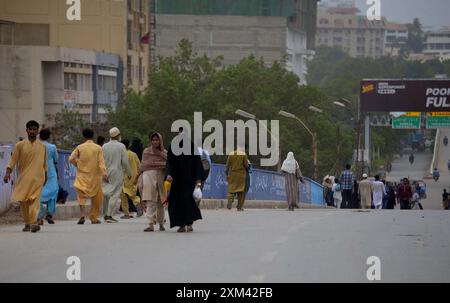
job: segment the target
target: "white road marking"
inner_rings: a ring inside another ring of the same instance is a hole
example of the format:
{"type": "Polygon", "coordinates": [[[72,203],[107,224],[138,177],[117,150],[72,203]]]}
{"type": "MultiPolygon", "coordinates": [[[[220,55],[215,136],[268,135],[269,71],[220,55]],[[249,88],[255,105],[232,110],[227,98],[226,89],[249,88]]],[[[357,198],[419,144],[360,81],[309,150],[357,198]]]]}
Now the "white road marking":
{"type": "Polygon", "coordinates": [[[274,259],[278,252],[274,251],[270,252],[267,252],[261,257],[259,261],[263,263],[269,263],[273,262],[274,259]]]}

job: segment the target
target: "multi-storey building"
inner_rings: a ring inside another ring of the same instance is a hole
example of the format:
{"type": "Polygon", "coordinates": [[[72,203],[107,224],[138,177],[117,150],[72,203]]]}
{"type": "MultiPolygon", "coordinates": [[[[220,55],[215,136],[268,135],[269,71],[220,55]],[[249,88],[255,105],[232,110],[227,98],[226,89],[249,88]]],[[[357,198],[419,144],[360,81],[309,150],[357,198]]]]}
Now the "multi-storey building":
{"type": "Polygon", "coordinates": [[[142,43],[149,30],[149,0],[81,0],[81,20],[68,20],[67,11],[70,6],[63,0],[0,0],[0,115],[14,118],[10,124],[7,119],[1,118],[0,141],[17,139],[16,134],[24,135],[23,121],[33,118],[48,125],[47,114],[53,114],[65,107],[80,111],[89,121],[96,122],[105,112],[103,106],[116,106],[119,94],[127,88],[142,92],[148,85],[148,43],[142,43]]]}
{"type": "Polygon", "coordinates": [[[0,20],[10,21],[20,24],[19,34],[15,35],[14,45],[42,45],[60,47],[85,49],[116,54],[119,54],[124,70],[124,87],[140,91],[144,90],[147,86],[148,56],[148,44],[141,43],[141,39],[149,32],[149,0],[81,0],[81,21],[68,20],[67,11],[70,7],[65,0],[0,0],[0,20]]]}
{"type": "Polygon", "coordinates": [[[173,55],[176,48],[181,39],[186,38],[192,42],[195,50],[200,54],[205,54],[211,57],[223,55],[225,65],[236,64],[242,59],[252,54],[263,59],[268,65],[277,60],[281,60],[286,56],[286,67],[298,75],[301,83],[306,83],[307,63],[308,58],[313,54],[316,16],[317,0],[260,0],[250,1],[232,0],[228,1],[216,0],[205,1],[197,0],[165,0],[155,2],[156,15],[155,30],[155,49],[156,55],[167,56],[173,55]]]}
{"type": "Polygon", "coordinates": [[[429,55],[429,54],[434,55],[441,56],[450,55],[450,27],[446,28],[443,28],[439,30],[427,32],[425,36],[425,41],[424,46],[423,53],[429,55]]]}
{"type": "Polygon", "coordinates": [[[359,11],[356,7],[326,7],[322,6],[318,8],[317,23],[316,45],[320,46],[339,47],[353,57],[366,57],[377,58],[383,56],[384,52],[385,31],[386,21],[385,19],[369,21],[366,16],[358,15],[359,11]]]}
{"type": "Polygon", "coordinates": [[[0,142],[14,142],[20,137],[26,137],[24,124],[31,119],[36,120],[43,124],[49,125],[48,115],[53,115],[64,109],[75,109],[89,121],[100,121],[106,112],[104,106],[115,106],[118,99],[118,92],[121,88],[122,78],[119,56],[112,54],[79,49],[42,46],[12,46],[0,45],[0,98],[0,142]]]}
{"type": "Polygon", "coordinates": [[[400,24],[389,22],[386,24],[385,41],[385,55],[394,56],[398,56],[400,50],[406,43],[408,39],[408,27],[404,24],[400,24]]]}

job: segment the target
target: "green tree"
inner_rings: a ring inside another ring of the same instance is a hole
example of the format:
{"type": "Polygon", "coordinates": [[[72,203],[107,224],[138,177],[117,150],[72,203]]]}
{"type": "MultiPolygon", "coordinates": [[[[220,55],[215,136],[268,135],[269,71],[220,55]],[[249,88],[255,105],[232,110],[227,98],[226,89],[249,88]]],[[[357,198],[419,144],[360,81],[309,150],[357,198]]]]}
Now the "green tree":
{"type": "MultiPolygon", "coordinates": [[[[159,58],[158,64],[150,72],[150,88],[141,95],[130,92],[122,99],[117,109],[109,113],[109,122],[120,127],[125,137],[134,136],[146,139],[149,132],[155,130],[162,133],[167,147],[173,135],[170,131],[172,122],[178,119],[183,119],[193,122],[194,112],[202,112],[203,120],[216,119],[225,124],[226,120],[242,119],[234,114],[237,108],[253,113],[261,120],[280,120],[280,142],[283,158],[290,151],[294,151],[306,176],[313,175],[311,144],[311,137],[298,123],[279,117],[278,112],[282,109],[292,112],[300,117],[319,134],[319,173],[326,174],[333,165],[335,158],[336,143],[333,126],[325,117],[314,115],[307,109],[311,105],[326,107],[326,95],[316,88],[298,85],[299,78],[284,68],[284,61],[276,62],[270,66],[266,65],[263,59],[252,56],[243,59],[236,65],[223,66],[221,57],[212,58],[194,53],[191,42],[182,39],[173,57],[159,58]]],[[[212,159],[217,162],[225,162],[225,156],[216,156],[212,159]]],[[[259,164],[259,157],[250,157],[255,166],[259,164]]]]}
{"type": "Polygon", "coordinates": [[[85,117],[77,111],[71,111],[67,109],[63,109],[62,111],[53,115],[47,115],[47,118],[50,123],[52,132],[51,139],[54,144],[60,149],[70,150],[84,141],[82,134],[83,129],[88,128],[88,127],[93,129],[95,134],[105,136],[109,127],[109,123],[87,123],[85,117]]]}
{"type": "Polygon", "coordinates": [[[421,24],[419,19],[415,17],[412,24],[408,24],[407,26],[408,30],[408,38],[405,47],[402,51],[408,53],[418,53],[422,52],[424,45],[424,33],[422,29],[422,24],[421,24]]]}

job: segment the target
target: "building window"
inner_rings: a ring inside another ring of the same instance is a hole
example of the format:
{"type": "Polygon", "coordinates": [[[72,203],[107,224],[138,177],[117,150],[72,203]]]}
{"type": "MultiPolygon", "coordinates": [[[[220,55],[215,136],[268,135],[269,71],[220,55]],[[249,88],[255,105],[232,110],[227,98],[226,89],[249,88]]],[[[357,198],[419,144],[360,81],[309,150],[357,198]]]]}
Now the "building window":
{"type": "Polygon", "coordinates": [[[92,78],[90,74],[67,73],[64,73],[64,89],[68,90],[85,91],[92,91],[92,78]]]}
{"type": "Polygon", "coordinates": [[[131,60],[131,56],[127,56],[127,81],[130,85],[132,82],[132,69],[131,60]]]}
{"type": "Polygon", "coordinates": [[[132,49],[132,21],[128,20],[127,23],[127,41],[128,49],[132,49]]]}
{"type": "Polygon", "coordinates": [[[139,79],[141,86],[143,83],[143,69],[142,58],[139,58],[139,79]]]}
{"type": "Polygon", "coordinates": [[[98,89],[101,91],[115,91],[117,90],[117,86],[116,77],[103,75],[99,75],[98,78],[98,89]]]}

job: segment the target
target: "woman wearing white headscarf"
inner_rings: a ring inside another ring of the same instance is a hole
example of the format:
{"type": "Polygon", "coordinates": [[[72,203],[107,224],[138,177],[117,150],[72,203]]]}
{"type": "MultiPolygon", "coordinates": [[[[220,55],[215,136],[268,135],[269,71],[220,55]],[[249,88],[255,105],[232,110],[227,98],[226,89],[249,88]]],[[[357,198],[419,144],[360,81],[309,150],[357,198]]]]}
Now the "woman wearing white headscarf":
{"type": "Polygon", "coordinates": [[[299,198],[299,194],[298,179],[303,183],[303,177],[301,172],[299,166],[298,162],[296,161],[292,152],[289,152],[286,159],[284,161],[281,168],[282,173],[285,175],[285,185],[287,197],[288,206],[288,210],[293,211],[297,205],[299,198]]]}

